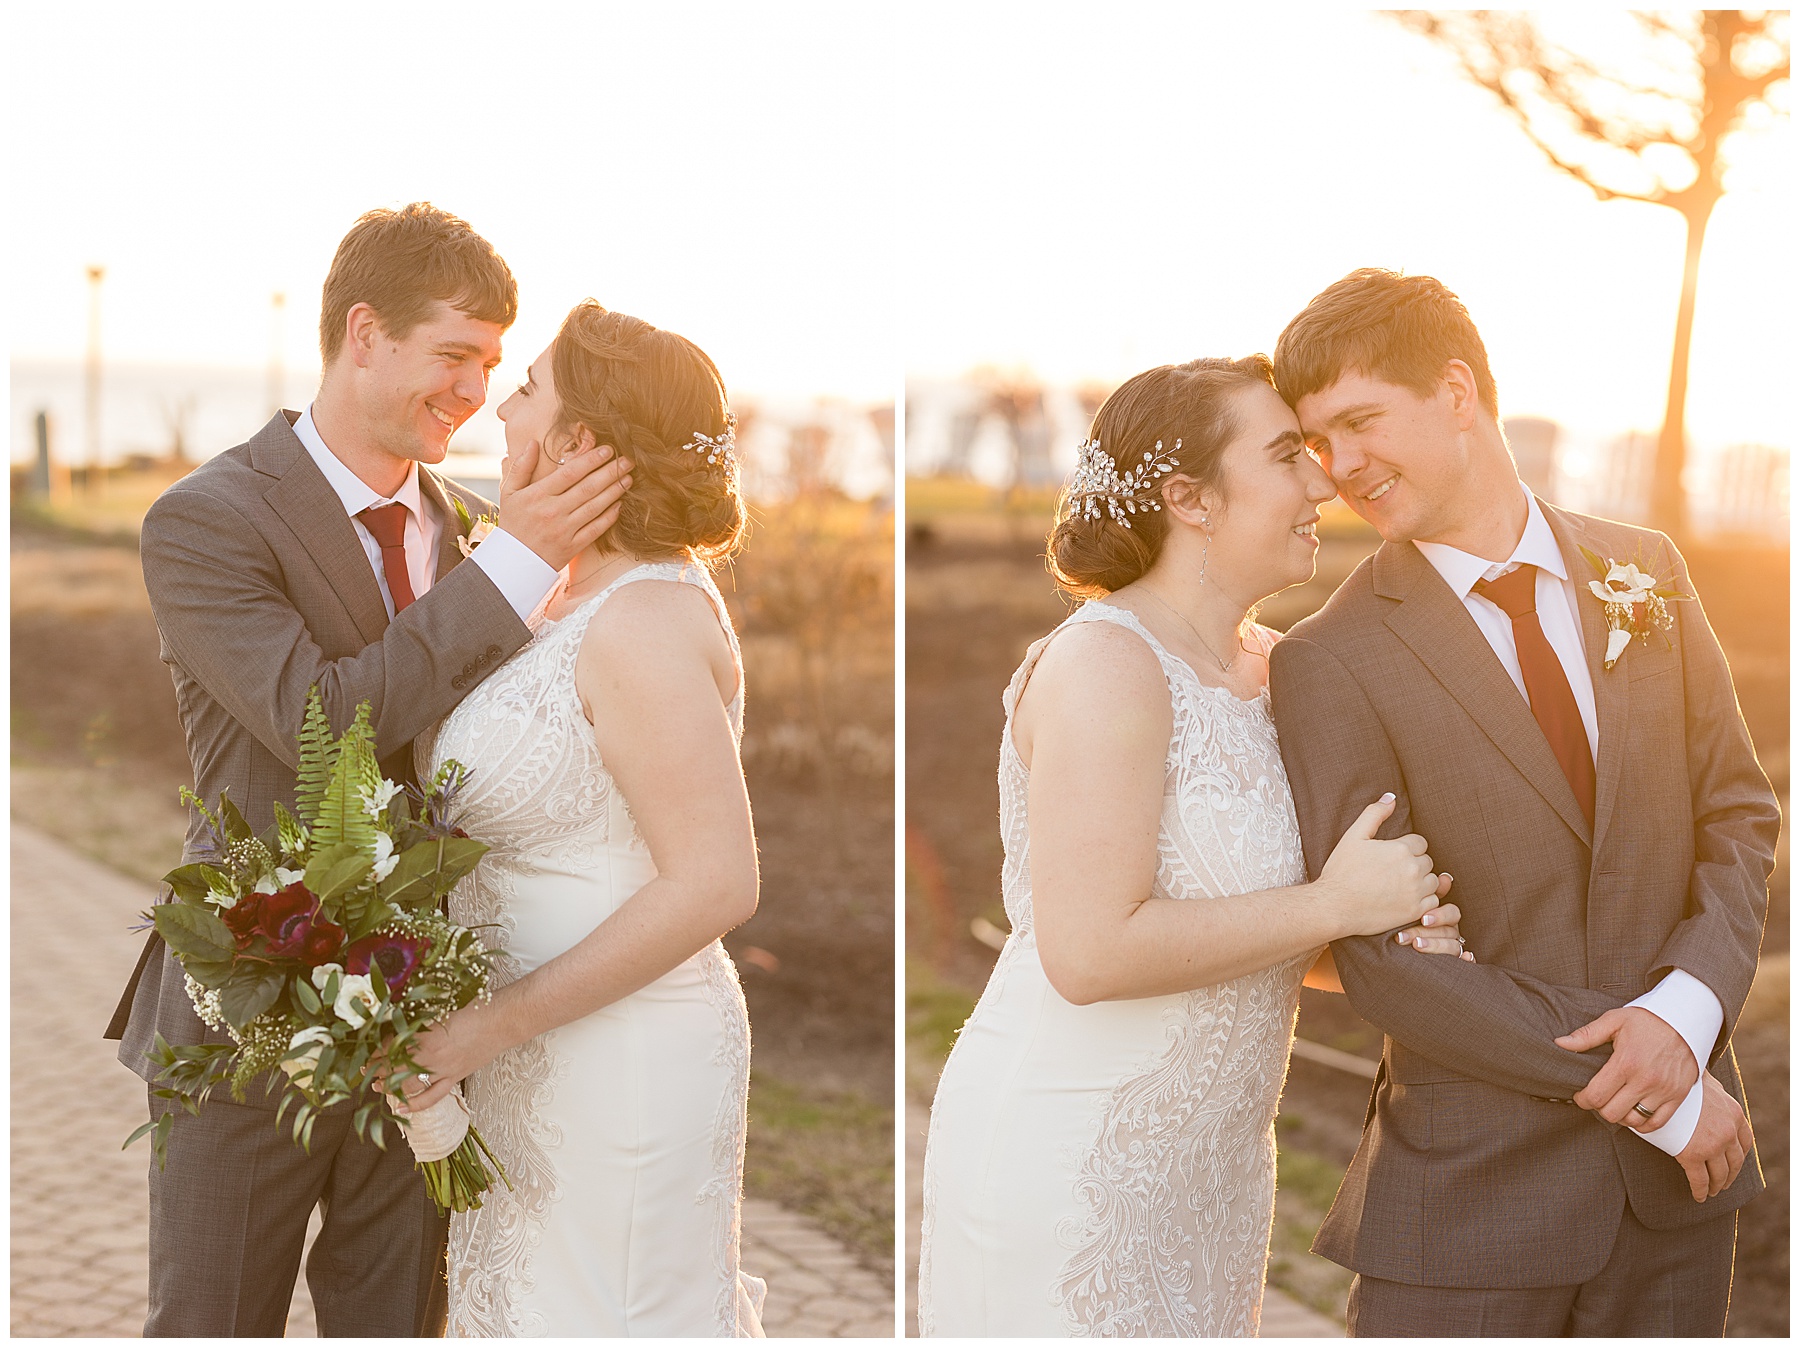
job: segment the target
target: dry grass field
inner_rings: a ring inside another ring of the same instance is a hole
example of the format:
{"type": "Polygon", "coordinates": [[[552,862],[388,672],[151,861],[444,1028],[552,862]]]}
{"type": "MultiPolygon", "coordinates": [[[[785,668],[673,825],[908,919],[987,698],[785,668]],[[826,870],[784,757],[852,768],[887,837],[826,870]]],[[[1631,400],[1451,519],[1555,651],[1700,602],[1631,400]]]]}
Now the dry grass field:
{"type": "MultiPolygon", "coordinates": [[[[817,1217],[879,1273],[893,1266],[893,683],[891,514],[859,503],[824,498],[759,511],[750,547],[720,579],[742,638],[747,666],[745,759],[762,858],[762,899],[756,918],[726,938],[743,974],[755,1041],[747,1188],[817,1217]]],[[[191,775],[136,556],[136,521],[168,478],[148,475],[111,482],[102,498],[51,511],[14,512],[12,537],[12,797],[14,814],[127,874],[151,882],[178,862],[185,819],[175,794],[191,775]]],[[[111,1005],[90,1009],[98,1025],[111,1005]]]]}
{"type": "MultiPolygon", "coordinates": [[[[1000,694],[1027,645],[1055,625],[1069,608],[1045,572],[1041,545],[1053,499],[1045,493],[1002,502],[973,484],[920,479],[909,484],[907,524],[907,1006],[909,1094],[927,1101],[945,1053],[985,980],[995,953],[970,934],[976,918],[1006,928],[999,890],[1001,855],[995,763],[1002,723],[1000,694]]],[[[1765,939],[1764,967],[1736,1039],[1770,1192],[1743,1211],[1729,1333],[1740,1336],[1785,1335],[1788,1327],[1787,1026],[1788,878],[1784,837],[1765,939]]],[[[1280,1157],[1277,1229],[1269,1280],[1302,1301],[1341,1319],[1350,1274],[1306,1249],[1356,1145],[1368,1096],[1367,1080],[1295,1057],[1278,1122],[1280,1157]]],[[[1693,576],[1732,664],[1738,694],[1763,763],[1785,805],[1788,791],[1788,572],[1786,552],[1697,547],[1688,550],[1693,576]]],[[[1317,577],[1263,605],[1261,620],[1281,630],[1314,610],[1379,540],[1335,502],[1326,512],[1317,577]]],[[[1305,991],[1298,1033],[1315,1042],[1372,1059],[1380,1057],[1381,1034],[1354,1014],[1341,997],[1305,991]]]]}

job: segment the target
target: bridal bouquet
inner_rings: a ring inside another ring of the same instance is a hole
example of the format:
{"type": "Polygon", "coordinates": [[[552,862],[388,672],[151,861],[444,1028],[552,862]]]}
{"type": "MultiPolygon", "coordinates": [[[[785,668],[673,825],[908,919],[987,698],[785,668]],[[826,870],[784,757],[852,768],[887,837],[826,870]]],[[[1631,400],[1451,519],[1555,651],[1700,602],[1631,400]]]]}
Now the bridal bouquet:
{"type": "MultiPolygon", "coordinates": [[[[183,966],[189,997],[207,1026],[227,1031],[232,1042],[171,1046],[158,1034],[151,1057],[159,1069],[155,1096],[176,1101],[192,1115],[222,1082],[240,1103],[253,1079],[277,1066],[286,1074],[276,1124],[293,1108],[293,1140],[308,1148],[318,1111],[356,1098],[356,1135],[386,1146],[381,1093],[369,1090],[374,1077],[390,1092],[418,1072],[411,1050],[419,1032],[487,992],[487,950],[473,931],[449,922],[439,902],[489,849],[449,824],[450,810],[463,777],[462,765],[448,761],[417,798],[380,776],[366,701],[347,732],[335,741],[315,687],[310,694],[299,739],[298,817],[276,802],[274,826],[259,839],[226,795],[214,815],[189,789],[181,797],[201,811],[211,833],[209,855],[164,877],[174,896],[145,915],[183,966]]],[[[506,1178],[504,1169],[471,1125],[459,1093],[422,1112],[396,1115],[439,1211],[476,1208],[492,1182],[484,1157],[506,1178]]],[[[176,1116],[173,1110],[134,1132],[126,1145],[149,1133],[159,1166],[176,1116]]]]}

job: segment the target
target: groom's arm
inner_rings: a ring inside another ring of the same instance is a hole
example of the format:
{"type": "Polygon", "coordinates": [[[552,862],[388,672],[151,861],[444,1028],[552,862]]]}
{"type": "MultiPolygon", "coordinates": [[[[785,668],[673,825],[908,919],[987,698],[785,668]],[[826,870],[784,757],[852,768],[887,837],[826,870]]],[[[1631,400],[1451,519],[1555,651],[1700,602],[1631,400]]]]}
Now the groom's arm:
{"type": "MultiPolygon", "coordinates": [[[[1724,1014],[1723,1026],[1701,1066],[1729,1039],[1747,997],[1756,969],[1780,824],[1779,805],[1761,769],[1737,703],[1727,661],[1698,599],[1669,605],[1674,614],[1685,690],[1686,748],[1694,824],[1694,858],[1685,913],[1659,951],[1649,977],[1655,981],[1678,967],[1699,980],[1717,997],[1724,1014]]],[[[1683,594],[1697,594],[1684,561],[1668,539],[1657,536],[1673,560],[1675,584],[1683,594]]]]}
{"type": "Polygon", "coordinates": [[[329,720],[340,730],[349,724],[360,701],[370,702],[378,756],[387,757],[440,719],[478,682],[529,639],[530,631],[492,579],[477,565],[458,565],[390,622],[381,638],[351,657],[327,659],[288,592],[288,580],[270,542],[228,501],[207,491],[177,484],[160,497],[143,520],[141,551],[146,584],[158,629],[173,656],[226,710],[284,764],[298,766],[297,739],[310,686],[318,685],[329,720]]]}
{"type": "MultiPolygon", "coordinates": [[[[1558,1048],[1552,1041],[1622,1003],[1601,992],[1552,984],[1491,964],[1430,957],[1397,944],[1391,934],[1334,941],[1333,956],[1346,993],[1358,1013],[1411,1049],[1458,1072],[1539,1098],[1570,1100],[1603,1064],[1610,1045],[1583,1055],[1558,1048]]],[[[1397,808],[1380,833],[1391,838],[1413,831],[1406,782],[1386,731],[1358,683],[1331,653],[1304,638],[1288,637],[1277,644],[1270,658],[1271,695],[1310,876],[1316,878],[1344,830],[1366,804],[1388,790],[1397,794],[1397,808]]],[[[1480,900],[1465,893],[1461,879],[1452,899],[1468,910],[1480,900]]]]}

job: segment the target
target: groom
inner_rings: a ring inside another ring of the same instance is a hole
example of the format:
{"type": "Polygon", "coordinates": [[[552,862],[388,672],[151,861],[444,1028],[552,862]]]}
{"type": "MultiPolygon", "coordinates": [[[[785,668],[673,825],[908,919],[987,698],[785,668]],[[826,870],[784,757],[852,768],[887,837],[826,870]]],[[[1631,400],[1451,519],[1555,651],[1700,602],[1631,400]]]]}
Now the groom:
{"type": "MultiPolygon", "coordinates": [[[[443,461],[452,432],[479,409],[517,307],[515,278],[493,248],[458,217],[423,203],[365,214],[340,244],[322,293],[322,385],[305,413],[279,412],[247,442],[200,466],[157,499],[142,524],[142,564],[200,795],[210,805],[226,790],[258,832],[272,824],[274,801],[294,807],[298,730],[309,688],[317,684],[332,723],[342,730],[367,699],[386,776],[411,781],[411,743],[530,638],[526,620],[551,588],[561,567],[609,527],[629,477],[608,450],[574,457],[549,478],[502,492],[498,527],[465,562],[456,503],[475,518],[490,504],[424,466],[443,461]]],[[[310,1213],[321,1207],[324,1221],[306,1270],[322,1335],[420,1336],[442,1333],[445,1229],[400,1142],[383,1151],[354,1137],[346,1105],[319,1115],[309,1155],[273,1119],[278,1095],[253,1088],[243,1106],[221,1094],[171,1130],[166,1169],[150,1168],[150,1284],[145,1336],[282,1335],[310,1213]]],[[[155,1034],[176,1045],[214,1039],[191,1009],[180,966],[153,936],[107,1032],[122,1041],[119,1059],[148,1081],[155,1034]]],[[[184,861],[203,843],[203,821],[191,811],[184,861]]],[[[150,1096],[153,1117],[169,1106],[150,1096]]]]}
{"type": "Polygon", "coordinates": [[[1315,615],[1295,625],[1271,656],[1272,701],[1312,873],[1368,799],[1392,789],[1400,800],[1383,833],[1424,835],[1441,870],[1455,874],[1462,931],[1479,962],[1410,959],[1389,935],[1336,942],[1334,959],[1353,1006],[1388,1035],[1363,1139],[1314,1248],[1356,1272],[1347,1315],[1352,1335],[1721,1335],[1727,1315],[1737,1210],[1763,1189],[1729,1038],[1755,971],[1780,816],[1738,711],[1725,659],[1672,542],[1651,530],[1575,514],[1539,501],[1520,483],[1501,430],[1484,346],[1462,303],[1436,280],[1369,269],[1353,273],[1318,295],[1279,338],[1276,381],[1346,503],[1386,540],[1315,615]],[[1584,550],[1641,569],[1689,598],[1667,604],[1673,628],[1633,639],[1608,669],[1609,619],[1584,550]]]}

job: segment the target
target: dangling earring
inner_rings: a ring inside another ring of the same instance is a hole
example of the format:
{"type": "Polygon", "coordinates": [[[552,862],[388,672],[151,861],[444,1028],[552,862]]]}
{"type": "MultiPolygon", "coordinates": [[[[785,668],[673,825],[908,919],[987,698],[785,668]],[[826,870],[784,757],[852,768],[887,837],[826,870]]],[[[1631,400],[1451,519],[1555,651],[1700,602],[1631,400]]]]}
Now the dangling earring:
{"type": "Polygon", "coordinates": [[[1210,541],[1210,531],[1205,529],[1209,522],[1209,518],[1203,515],[1201,521],[1204,530],[1202,566],[1197,583],[1204,583],[1206,575],[1207,563],[1210,541]]]}

